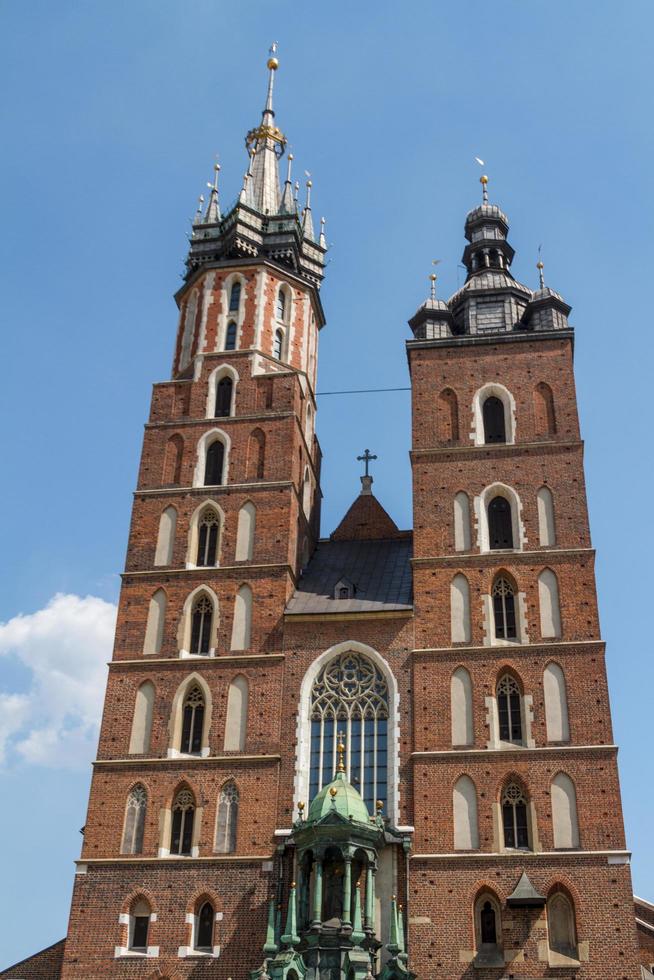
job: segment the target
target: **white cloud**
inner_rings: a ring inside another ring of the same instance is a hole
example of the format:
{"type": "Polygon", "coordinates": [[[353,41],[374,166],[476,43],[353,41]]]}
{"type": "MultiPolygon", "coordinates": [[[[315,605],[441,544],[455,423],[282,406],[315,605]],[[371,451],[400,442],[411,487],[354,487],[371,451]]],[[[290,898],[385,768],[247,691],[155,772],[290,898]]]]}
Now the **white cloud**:
{"type": "Polygon", "coordinates": [[[56,594],[45,608],[31,614],[19,614],[0,626],[0,656],[17,662],[21,681],[27,671],[28,682],[13,685],[17,688],[11,691],[11,670],[0,683],[0,764],[11,765],[22,762],[56,768],[84,768],[95,755],[98,731],[106,680],[106,663],[111,656],[116,614],[116,606],[97,597],[56,594]]]}

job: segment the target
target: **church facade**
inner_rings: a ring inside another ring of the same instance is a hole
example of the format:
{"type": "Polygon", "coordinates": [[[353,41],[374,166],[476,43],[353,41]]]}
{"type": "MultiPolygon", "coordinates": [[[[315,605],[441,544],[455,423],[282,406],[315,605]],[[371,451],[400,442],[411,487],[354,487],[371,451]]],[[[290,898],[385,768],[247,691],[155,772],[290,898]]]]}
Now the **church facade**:
{"type": "Polygon", "coordinates": [[[318,335],[326,322],[320,297],[326,250],[324,230],[313,222],[310,194],[300,207],[289,161],[284,184],[278,172],[286,141],[275,120],[272,89],[278,62],[272,56],[262,123],[248,134],[249,163],[238,202],[223,215],[216,180],[193,223],[185,281],[178,293],[179,324],[171,378],[154,386],[136,489],[101,731],[66,941],[48,975],[70,980],[97,978],[214,978],[237,980],[430,980],[573,977],[583,980],[638,980],[641,970],[596,596],[573,368],[573,333],[565,300],[542,282],[535,292],[512,277],[507,217],[487,196],[464,220],[466,284],[446,302],[432,294],[411,319],[407,350],[412,396],[413,530],[399,530],[373,493],[367,458],[360,492],[334,532],[320,538],[320,450],[315,430],[318,335]]]}

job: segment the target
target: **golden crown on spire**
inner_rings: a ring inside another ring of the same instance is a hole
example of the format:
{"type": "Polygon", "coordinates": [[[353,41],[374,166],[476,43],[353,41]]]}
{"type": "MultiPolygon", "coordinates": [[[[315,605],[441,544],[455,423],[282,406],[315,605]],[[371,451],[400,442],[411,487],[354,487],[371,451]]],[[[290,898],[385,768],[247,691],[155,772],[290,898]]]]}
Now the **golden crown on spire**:
{"type": "Polygon", "coordinates": [[[344,758],[345,754],[345,745],[343,739],[343,735],[340,731],[338,734],[338,741],[337,745],[338,759],[337,772],[346,773],[344,758]]]}

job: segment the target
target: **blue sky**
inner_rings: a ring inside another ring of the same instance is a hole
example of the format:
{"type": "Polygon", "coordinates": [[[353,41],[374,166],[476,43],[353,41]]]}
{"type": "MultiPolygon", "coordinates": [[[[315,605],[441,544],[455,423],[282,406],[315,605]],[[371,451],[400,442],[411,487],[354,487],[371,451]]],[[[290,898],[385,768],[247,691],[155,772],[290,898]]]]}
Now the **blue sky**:
{"type": "MultiPolygon", "coordinates": [[[[276,118],[292,144],[298,175],[312,171],[315,215],[325,214],[331,250],[323,296],[328,322],[321,336],[319,389],[406,386],[406,322],[426,295],[432,258],[441,258],[440,294],[451,294],[460,282],[464,215],[479,199],[477,155],[487,160],[491,197],[510,215],[515,276],[535,286],[537,248],[542,242],[547,281],[571,303],[576,331],[576,367],[599,590],[627,824],[636,893],[654,899],[654,860],[650,833],[654,794],[651,768],[652,647],[650,625],[652,579],[651,324],[652,145],[650,48],[654,9],[646,0],[611,5],[587,0],[434,2],[276,3],[205,0],[6,1],[0,5],[0,200],[5,372],[0,386],[4,487],[0,648],[0,779],[4,869],[0,911],[0,967],[63,935],[86,800],[113,615],[151,383],[168,377],[176,319],[172,295],[180,283],[189,219],[219,153],[224,205],[236,196],[246,164],[242,137],[258,120],[265,93],[265,56],[272,38],[280,43],[276,118]]],[[[367,445],[378,454],[374,490],[401,527],[411,526],[408,392],[321,399],[317,426],[323,449],[323,532],[328,534],[358,490],[358,455],[367,445]]]]}

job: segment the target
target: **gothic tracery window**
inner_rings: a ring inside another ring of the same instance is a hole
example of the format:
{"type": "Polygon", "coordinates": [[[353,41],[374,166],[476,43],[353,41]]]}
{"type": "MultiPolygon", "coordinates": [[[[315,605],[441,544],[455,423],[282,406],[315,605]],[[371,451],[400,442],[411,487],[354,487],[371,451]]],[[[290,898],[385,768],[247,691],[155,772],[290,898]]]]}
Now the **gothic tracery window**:
{"type": "Polygon", "coordinates": [[[195,800],[190,790],[184,789],[178,793],[173,804],[170,854],[179,855],[190,855],[192,852],[194,816],[195,812],[195,800]]]}
{"type": "Polygon", "coordinates": [[[199,566],[215,566],[217,563],[217,548],[220,523],[219,517],[215,510],[208,508],[202,513],[198,528],[198,551],[196,564],[199,566]]]}
{"type": "Polygon", "coordinates": [[[349,651],[331,660],[322,668],[312,688],[310,712],[311,726],[310,798],[314,797],[321,788],[333,779],[337,758],[336,749],[338,734],[342,733],[346,750],[347,778],[359,791],[372,815],[377,799],[386,804],[387,794],[389,697],[387,682],[379,668],[369,659],[361,654],[349,651]]]}
{"type": "Polygon", "coordinates": [[[123,837],[121,850],[121,854],[141,854],[143,849],[144,826],[147,801],[147,794],[145,788],[139,783],[131,791],[127,800],[123,837]]]}
{"type": "Polygon", "coordinates": [[[496,639],[517,639],[515,600],[515,590],[509,581],[503,577],[499,577],[493,583],[492,593],[495,635],[496,639]]]}
{"type": "Polygon", "coordinates": [[[215,850],[219,853],[233,853],[236,849],[239,799],[239,793],[235,784],[231,782],[223,786],[219,797],[217,814],[215,850]]]}
{"type": "Polygon", "coordinates": [[[212,620],[213,616],[213,606],[207,595],[203,594],[194,602],[191,620],[191,633],[190,654],[205,655],[210,652],[212,620]]]}
{"type": "Polygon", "coordinates": [[[499,726],[499,737],[501,741],[510,742],[521,744],[522,740],[521,693],[517,682],[514,677],[506,673],[500,680],[496,689],[499,726]]]}
{"type": "Polygon", "coordinates": [[[526,849],[530,848],[527,812],[527,800],[523,790],[517,783],[511,782],[504,789],[501,802],[504,837],[504,847],[513,849],[520,848],[526,849]]]}
{"type": "Polygon", "coordinates": [[[189,754],[196,754],[201,753],[205,706],[204,696],[196,684],[188,693],[185,699],[183,708],[182,729],[180,751],[189,754]]]}

